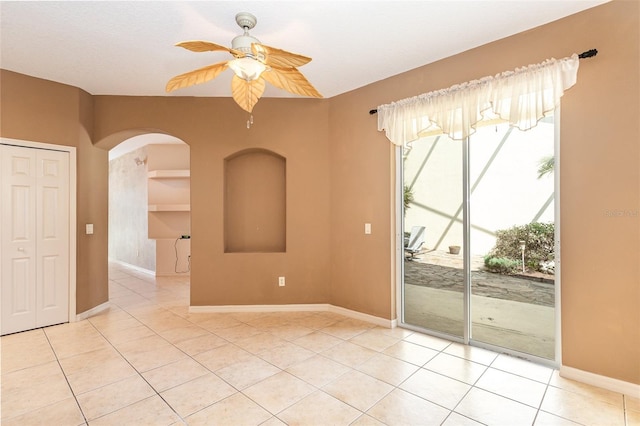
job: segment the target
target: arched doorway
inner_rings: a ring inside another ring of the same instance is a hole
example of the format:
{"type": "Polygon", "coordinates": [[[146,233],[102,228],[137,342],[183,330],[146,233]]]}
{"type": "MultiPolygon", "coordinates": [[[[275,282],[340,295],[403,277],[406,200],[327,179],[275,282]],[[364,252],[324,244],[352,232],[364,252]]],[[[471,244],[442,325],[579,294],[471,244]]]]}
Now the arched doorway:
{"type": "Polygon", "coordinates": [[[160,133],[149,133],[127,139],[109,151],[109,259],[157,276],[188,276],[190,272],[190,147],[178,138],[160,133]]]}

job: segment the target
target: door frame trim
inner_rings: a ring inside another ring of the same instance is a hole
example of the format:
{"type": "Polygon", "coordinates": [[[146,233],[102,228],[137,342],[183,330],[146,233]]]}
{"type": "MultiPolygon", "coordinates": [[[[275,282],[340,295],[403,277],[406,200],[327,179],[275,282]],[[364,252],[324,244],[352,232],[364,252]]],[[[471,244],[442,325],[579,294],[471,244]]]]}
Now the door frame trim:
{"type": "Polygon", "coordinates": [[[77,272],[76,268],[77,250],[77,168],[77,160],[76,147],[31,141],[0,137],[0,144],[9,145],[35,149],[40,149],[67,152],[69,155],[69,252],[69,295],[68,322],[76,322],[76,280],[77,272]]]}
{"type": "Polygon", "coordinates": [[[555,293],[554,297],[555,319],[555,362],[557,366],[562,366],[562,309],[561,290],[562,286],[561,281],[561,258],[562,254],[560,234],[561,236],[561,169],[560,164],[561,158],[560,154],[561,150],[561,105],[557,105],[554,111],[554,155],[555,159],[554,168],[554,222],[555,238],[554,250],[555,254],[554,265],[554,285],[555,293]]]}

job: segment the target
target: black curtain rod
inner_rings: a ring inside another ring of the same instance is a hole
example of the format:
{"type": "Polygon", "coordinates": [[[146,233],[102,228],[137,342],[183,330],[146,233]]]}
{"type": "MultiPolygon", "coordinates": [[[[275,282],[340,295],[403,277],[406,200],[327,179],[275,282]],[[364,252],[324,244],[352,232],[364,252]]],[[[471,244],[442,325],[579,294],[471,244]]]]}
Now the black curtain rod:
{"type": "MultiPolygon", "coordinates": [[[[583,59],[592,57],[597,55],[598,52],[597,49],[591,49],[589,50],[584,52],[578,55],[579,59],[583,59]]],[[[370,115],[373,115],[377,113],[377,109],[371,109],[369,112],[370,115]]]]}

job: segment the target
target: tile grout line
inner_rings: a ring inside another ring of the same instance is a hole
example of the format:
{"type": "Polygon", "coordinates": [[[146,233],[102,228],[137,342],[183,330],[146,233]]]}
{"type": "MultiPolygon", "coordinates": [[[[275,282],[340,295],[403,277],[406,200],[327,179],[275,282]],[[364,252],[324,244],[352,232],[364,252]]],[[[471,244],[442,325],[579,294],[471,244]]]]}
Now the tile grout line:
{"type": "MultiPolygon", "coordinates": [[[[246,395],[242,390],[237,388],[222,377],[219,376],[216,372],[211,370],[187,353],[178,347],[172,342],[169,341],[161,335],[155,330],[139,320],[134,314],[130,312],[124,307],[118,306],[121,309],[143,324],[155,333],[156,335],[164,340],[172,346],[179,350],[203,368],[233,388],[237,392],[232,395],[230,395],[210,405],[204,407],[188,415],[191,416],[208,408],[214,404],[221,402],[229,398],[238,393],[240,393],[251,400],[267,412],[273,417],[276,415],[270,413],[268,410],[246,395]]],[[[214,335],[223,340],[228,344],[230,344],[239,349],[244,350],[233,342],[226,339],[209,330],[202,327],[198,324],[170,310],[166,309],[165,310],[187,321],[191,324],[200,328],[214,335]]],[[[134,366],[129,363],[156,393],[178,416],[182,421],[186,422],[186,419],[181,416],[144,377],[134,366]]],[[[174,386],[175,387],[181,386],[192,381],[197,380],[197,377],[184,383],[174,386]]],[[[253,326],[243,321],[239,321],[239,322],[246,325],[253,326]]],[[[146,297],[138,293],[142,297],[150,301],[152,301],[146,297]]],[[[275,365],[273,366],[283,371],[284,371],[275,365]]],[[[250,352],[252,356],[258,356],[250,352]]],[[[119,284],[126,288],[123,284],[119,284]]],[[[120,354],[125,359],[124,355],[120,354]]],[[[160,307],[157,303],[156,306],[160,307]]],[[[156,368],[161,368],[161,366],[156,368]]]]}
{"type": "MultiPolygon", "coordinates": [[[[535,421],[542,410],[541,408],[550,386],[554,386],[550,384],[552,377],[551,375],[546,383],[527,377],[517,373],[493,366],[496,362],[498,358],[501,354],[497,352],[497,356],[493,359],[489,365],[484,365],[486,364],[476,362],[471,359],[464,358],[458,355],[451,354],[447,354],[467,361],[485,366],[485,369],[481,375],[471,384],[469,389],[456,405],[456,408],[460,403],[468,394],[471,389],[475,388],[483,390],[487,392],[504,398],[529,407],[536,408],[536,414],[533,421],[535,421]],[[500,371],[518,377],[540,383],[545,385],[544,392],[540,401],[537,407],[532,406],[512,399],[509,397],[505,397],[502,395],[489,391],[477,386],[478,381],[490,370],[488,369],[493,369],[496,371],[500,371]]],[[[199,324],[195,323],[191,320],[177,312],[157,303],[154,303],[155,306],[165,311],[170,312],[175,315],[186,320],[191,324],[204,329],[204,330],[221,338],[230,344],[234,345],[234,346],[244,350],[244,348],[240,347],[235,342],[229,341],[214,333],[209,330],[199,326],[199,324]]],[[[392,385],[393,389],[391,392],[396,389],[400,389],[401,384],[403,383],[411,377],[418,371],[421,369],[432,371],[424,367],[434,358],[445,351],[452,344],[450,343],[442,349],[436,352],[438,353],[432,357],[427,361],[421,365],[417,365],[418,369],[408,377],[401,382],[397,385],[392,385]]],[[[363,331],[355,336],[352,336],[348,339],[340,338],[342,343],[347,342],[354,344],[367,349],[371,349],[354,342],[350,340],[367,331],[363,331]]],[[[147,297],[128,288],[121,284],[118,284],[141,297],[146,300],[153,303],[153,300],[148,298],[147,297]]],[[[626,402],[625,395],[623,395],[623,408],[624,420],[626,424],[626,402]]],[[[243,324],[252,327],[257,328],[248,322],[248,320],[244,319],[239,321],[243,324]]],[[[335,361],[320,352],[313,351],[315,354],[331,360],[335,361]]],[[[403,341],[421,346],[427,348],[432,349],[427,346],[425,346],[411,342],[406,341],[404,337],[398,340],[403,341]]],[[[262,359],[261,353],[255,353],[248,351],[251,355],[262,359]]],[[[205,368],[209,371],[212,371],[202,365],[190,355],[186,354],[188,356],[197,363],[205,368]]],[[[451,378],[436,371],[433,371],[435,373],[451,379],[460,381],[454,378],[451,378]]],[[[375,350],[376,354],[374,356],[385,353],[383,352],[385,351],[375,350]]],[[[235,389],[239,392],[248,397],[242,390],[235,388],[235,386],[231,385],[235,389]]],[[[305,381],[316,389],[322,391],[322,389],[312,384],[305,381]]],[[[295,345],[294,341],[286,339],[282,339],[285,341],[295,345]]],[[[351,371],[360,371],[353,367],[347,366],[351,371]]],[[[316,329],[314,328],[312,332],[321,332],[322,334],[322,329],[316,329]]],[[[158,335],[165,340],[168,340],[155,331],[152,329],[154,333],[158,335]]],[[[126,308],[121,307],[121,309],[133,316],[126,308]]],[[[283,369],[275,365],[280,371],[286,372],[286,369],[283,369]]],[[[453,410],[449,410],[449,415],[446,417],[448,418],[455,409],[455,406],[453,410]]],[[[259,331],[270,333],[271,335],[271,330],[261,330],[259,331]]],[[[185,353],[173,343],[168,342],[173,346],[180,350],[185,353]]],[[[393,357],[394,359],[398,359],[404,362],[408,362],[398,358],[393,357]]],[[[366,410],[365,412],[359,410],[361,414],[366,414],[366,410]]],[[[369,375],[369,374],[365,372],[360,372],[364,374],[369,375]]],[[[278,418],[276,414],[271,416],[278,418]]],[[[263,359],[264,361],[269,363],[269,361],[263,359]]],[[[337,378],[332,379],[334,382],[337,378]]],[[[338,361],[336,361],[343,365],[345,365],[338,361]]],[[[415,365],[417,364],[410,363],[409,364],[415,365]]],[[[575,393],[577,392],[570,391],[569,392],[575,393]]],[[[257,400],[253,402],[257,404],[257,400]]],[[[140,371],[137,373],[141,375],[140,371]]],[[[145,326],[150,327],[145,324],[145,326]]],[[[336,337],[338,336],[330,335],[336,337]]],[[[369,376],[374,378],[374,376],[369,376]]],[[[263,406],[262,408],[266,410],[263,406]]],[[[560,416],[559,416],[561,418],[565,418],[560,416]]],[[[275,364],[270,363],[271,365],[275,364]]],[[[212,372],[214,374],[216,373],[212,372]]]]}
{"type": "MultiPolygon", "coordinates": [[[[452,344],[450,343],[449,343],[441,349],[437,350],[437,354],[430,358],[430,359],[420,366],[418,366],[418,370],[397,385],[392,385],[393,389],[388,393],[379,400],[381,400],[394,390],[398,389],[403,391],[405,390],[400,388],[401,384],[405,382],[416,373],[421,369],[425,369],[434,373],[450,379],[458,381],[465,384],[469,385],[470,387],[469,389],[456,405],[457,406],[464,398],[475,386],[475,385],[482,375],[472,384],[469,384],[465,382],[462,382],[454,378],[451,378],[447,376],[431,370],[425,368],[426,365],[437,356],[444,353],[445,354],[461,359],[468,362],[472,362],[476,364],[485,366],[485,372],[484,370],[483,375],[485,374],[489,367],[485,365],[477,363],[471,360],[461,357],[459,357],[455,355],[448,354],[444,351],[452,344]]],[[[348,342],[359,346],[363,348],[372,350],[371,348],[367,348],[366,346],[359,345],[358,343],[352,342],[351,341],[353,338],[363,334],[369,330],[364,330],[352,336],[348,339],[344,339],[337,336],[333,336],[332,334],[326,334],[328,333],[322,331],[323,329],[331,326],[335,324],[336,323],[333,323],[319,329],[315,329],[314,331],[329,335],[335,337],[339,338],[342,342],[337,344],[337,345],[332,346],[332,347],[336,346],[342,343],[348,342]]],[[[421,397],[420,396],[408,391],[405,391],[430,403],[434,404],[443,408],[449,411],[447,418],[453,413],[455,408],[454,409],[450,409],[434,402],[432,401],[427,400],[421,397]]],[[[235,388],[235,386],[234,386],[229,383],[225,381],[227,383],[233,387],[239,392],[243,394],[246,397],[253,401],[257,404],[260,405],[257,401],[255,401],[243,392],[243,390],[235,388]]],[[[360,416],[359,417],[363,415],[366,415],[366,411],[362,411],[356,407],[353,406],[345,401],[342,401],[346,404],[352,407],[360,412],[360,416]]],[[[356,371],[361,372],[355,368],[348,365],[344,364],[339,361],[333,360],[334,361],[339,363],[350,369],[350,371],[356,371]]],[[[348,373],[346,372],[344,373],[338,377],[334,378],[329,382],[323,385],[323,387],[327,385],[332,382],[336,381],[337,380],[344,375],[348,373]]],[[[314,387],[318,391],[320,391],[326,393],[322,388],[322,387],[318,387],[305,381],[305,383],[307,383],[314,387]]],[[[239,321],[243,324],[255,328],[253,325],[243,320],[237,320],[239,321]]],[[[325,355],[324,355],[320,352],[316,352],[316,354],[325,358],[328,359],[332,360],[333,359],[329,358],[325,355]]],[[[422,347],[433,350],[434,349],[420,344],[418,343],[414,343],[422,347]]],[[[367,375],[367,376],[377,380],[380,380],[376,378],[367,374],[368,373],[360,372],[362,373],[367,375]]],[[[286,372],[286,371],[273,364],[270,363],[272,365],[282,371],[286,372]]],[[[382,354],[383,352],[382,351],[374,350],[377,354],[382,354]]],[[[263,358],[256,354],[249,352],[254,356],[258,356],[261,360],[263,358]]],[[[403,338],[402,338],[397,341],[406,341],[404,342],[412,343],[407,341],[403,338]]],[[[239,347],[233,342],[229,341],[226,341],[231,344],[232,344],[237,347],[239,347]]],[[[185,318],[189,322],[194,325],[198,325],[189,320],[185,318]]],[[[489,392],[500,397],[502,395],[494,394],[493,392],[489,392]]],[[[202,411],[208,407],[205,407],[198,411],[202,411]]],[[[264,409],[271,414],[265,407],[261,407],[264,409]]],[[[139,295],[148,300],[144,295],[139,295]]],[[[272,414],[272,416],[277,416],[277,414],[272,414]]],[[[134,315],[127,311],[129,314],[133,316],[134,315]]],[[[268,330],[267,333],[271,334],[268,330]]],[[[286,408],[282,410],[281,411],[281,412],[285,410],[286,408]]],[[[518,402],[519,404],[519,401],[515,401],[513,402],[518,402]]],[[[296,344],[292,342],[291,342],[289,343],[296,344]]],[[[269,363],[269,362],[265,360],[264,361],[269,363]]],[[[169,343],[173,345],[170,341],[169,343]]],[[[339,322],[341,321],[337,321],[335,322],[339,322]]],[[[153,331],[157,334],[157,332],[153,331]]],[[[212,370],[206,369],[210,371],[212,370]]],[[[215,374],[215,372],[211,373],[215,374]]],[[[461,413],[457,413],[455,414],[459,414],[461,413]]],[[[222,338],[225,340],[227,339],[222,338]]],[[[196,361],[197,363],[197,360],[193,360],[196,361]]],[[[376,403],[379,402],[378,400],[376,403]]],[[[527,404],[522,404],[525,405],[527,404]]],[[[191,413],[194,414],[196,413],[191,413]]]]}
{"type": "MultiPolygon", "coordinates": [[[[279,412],[275,414],[272,413],[258,402],[253,399],[243,391],[246,389],[239,389],[234,386],[223,378],[219,376],[213,371],[210,370],[205,366],[201,364],[196,360],[194,359],[195,362],[197,362],[210,372],[218,377],[226,383],[233,387],[236,391],[255,403],[262,408],[272,416],[279,419],[277,415],[294,405],[299,401],[294,402],[289,406],[283,409],[279,412]]],[[[331,347],[337,346],[342,343],[349,342],[353,338],[365,333],[365,332],[369,330],[364,330],[352,336],[348,339],[344,339],[322,331],[323,329],[331,326],[342,321],[347,321],[345,320],[338,320],[321,328],[315,329],[312,328],[312,332],[319,332],[329,336],[335,337],[341,340],[341,342],[331,347]]],[[[252,355],[268,363],[273,366],[279,370],[296,378],[299,380],[301,380],[315,389],[311,394],[318,391],[322,392],[330,396],[332,396],[327,393],[320,387],[316,386],[301,379],[283,369],[276,365],[266,360],[258,354],[247,351],[252,355]]],[[[335,360],[333,360],[320,352],[312,351],[318,356],[337,362],[353,371],[359,371],[354,368],[335,360]]],[[[219,337],[236,347],[242,350],[247,350],[237,345],[234,341],[229,341],[218,335],[214,332],[204,329],[205,330],[219,337]]],[[[360,414],[358,418],[366,414],[366,413],[344,401],[341,401],[357,410],[360,414]]],[[[244,320],[238,319],[239,322],[250,327],[257,328],[252,324],[244,320]]],[[[333,379],[329,382],[323,385],[324,386],[330,383],[347,374],[347,371],[339,376],[333,379]]],[[[288,339],[283,339],[283,341],[294,345],[303,348],[292,341],[286,340],[288,339]]],[[[201,328],[199,325],[193,322],[188,319],[176,314],[180,317],[201,328]]],[[[204,410],[211,406],[207,406],[189,415],[192,415],[200,411],[204,410]]],[[[263,332],[265,332],[273,336],[277,337],[268,330],[263,332]]],[[[366,349],[371,349],[360,345],[359,345],[357,345],[366,349]]],[[[268,379],[266,378],[256,383],[256,384],[268,379]]],[[[380,354],[383,352],[378,351],[374,351],[378,354],[380,354]]],[[[220,400],[222,401],[232,396],[227,397],[220,400]]],[[[368,374],[366,375],[375,379],[375,377],[369,376],[368,374]]],[[[309,394],[302,398],[302,399],[306,398],[309,394]]],[[[356,343],[350,342],[353,344],[358,344],[356,343]]],[[[189,357],[191,355],[185,354],[189,357]]],[[[128,313],[133,316],[129,311],[128,313]]],[[[252,386],[248,386],[247,389],[250,387],[252,386]]],[[[327,350],[331,348],[327,348],[327,350]]]]}
{"type": "Polygon", "coordinates": [[[68,387],[71,392],[86,425],[88,425],[88,420],[77,398],[77,396],[70,384],[67,375],[62,366],[59,359],[58,355],[53,347],[48,335],[46,332],[46,328],[41,329],[55,357],[57,363],[68,387]]]}
{"type": "MultiPolygon", "coordinates": [[[[109,339],[90,321],[88,321],[91,325],[109,344],[118,354],[138,375],[138,376],[144,380],[155,393],[178,417],[182,422],[186,421],[163,397],[154,386],[152,386],[139,370],[131,363],[109,339]]],[[[116,304],[116,306],[149,329],[157,336],[163,339],[169,343],[168,341],[161,336],[154,330],[149,327],[126,309],[116,304]]],[[[106,416],[136,403],[152,397],[152,396],[125,406],[97,418],[106,416]]]]}

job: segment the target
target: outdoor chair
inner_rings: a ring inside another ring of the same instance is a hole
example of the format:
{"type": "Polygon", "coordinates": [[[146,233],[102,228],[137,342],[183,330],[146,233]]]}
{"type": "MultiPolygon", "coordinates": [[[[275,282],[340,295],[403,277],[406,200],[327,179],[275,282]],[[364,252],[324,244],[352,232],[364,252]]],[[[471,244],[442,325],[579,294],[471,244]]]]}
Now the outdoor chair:
{"type": "Polygon", "coordinates": [[[412,226],[410,235],[408,243],[404,249],[405,251],[405,256],[410,260],[414,259],[415,255],[420,251],[423,244],[425,240],[425,226],[412,226]]]}

